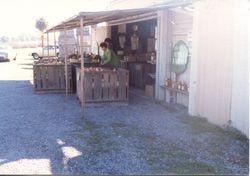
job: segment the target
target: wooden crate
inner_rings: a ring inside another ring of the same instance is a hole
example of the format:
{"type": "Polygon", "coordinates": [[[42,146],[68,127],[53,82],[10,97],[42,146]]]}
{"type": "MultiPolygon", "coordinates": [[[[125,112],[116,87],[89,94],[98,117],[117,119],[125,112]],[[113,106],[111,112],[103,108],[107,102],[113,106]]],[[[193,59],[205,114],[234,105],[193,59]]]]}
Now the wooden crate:
{"type": "MultiPolygon", "coordinates": [[[[89,105],[94,103],[95,105],[100,104],[111,103],[124,104],[128,105],[129,95],[129,74],[128,70],[122,69],[118,69],[117,71],[107,70],[105,70],[101,72],[93,72],[87,71],[84,72],[85,76],[84,84],[85,102],[89,105]]],[[[82,96],[81,87],[80,68],[78,68],[77,71],[76,81],[77,83],[77,95],[80,101],[82,96]]]]}
{"type": "Polygon", "coordinates": [[[154,85],[145,85],[145,95],[149,97],[154,97],[154,85]]]}
{"type": "MultiPolygon", "coordinates": [[[[63,65],[48,64],[44,65],[33,65],[33,88],[36,93],[64,93],[65,91],[66,84],[65,77],[65,66],[63,65]]],[[[72,80],[72,72],[71,65],[68,65],[68,92],[72,94],[73,89],[72,80]]]]}

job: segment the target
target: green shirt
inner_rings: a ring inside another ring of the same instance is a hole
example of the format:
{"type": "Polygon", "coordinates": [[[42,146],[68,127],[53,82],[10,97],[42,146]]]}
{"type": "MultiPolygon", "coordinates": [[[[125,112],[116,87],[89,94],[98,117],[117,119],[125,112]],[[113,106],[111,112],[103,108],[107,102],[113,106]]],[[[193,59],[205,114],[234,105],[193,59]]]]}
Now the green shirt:
{"type": "Polygon", "coordinates": [[[114,67],[118,67],[120,64],[120,60],[118,56],[116,55],[112,49],[107,49],[104,53],[102,59],[104,64],[109,64],[114,67]]]}

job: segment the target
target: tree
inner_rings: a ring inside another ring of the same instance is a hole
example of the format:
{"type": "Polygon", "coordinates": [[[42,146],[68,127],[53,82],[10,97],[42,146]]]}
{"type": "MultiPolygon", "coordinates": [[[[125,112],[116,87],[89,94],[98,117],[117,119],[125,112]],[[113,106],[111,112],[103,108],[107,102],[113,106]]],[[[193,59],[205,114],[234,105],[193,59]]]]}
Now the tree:
{"type": "Polygon", "coordinates": [[[36,20],[36,27],[39,31],[44,32],[44,31],[47,27],[47,23],[45,19],[44,18],[40,18],[36,20]]]}
{"type": "Polygon", "coordinates": [[[43,45],[44,38],[43,33],[44,31],[47,27],[48,26],[47,22],[44,18],[40,18],[36,20],[36,27],[41,33],[41,37],[42,51],[42,55],[44,55],[44,51],[43,49],[44,43],[43,45]]]}

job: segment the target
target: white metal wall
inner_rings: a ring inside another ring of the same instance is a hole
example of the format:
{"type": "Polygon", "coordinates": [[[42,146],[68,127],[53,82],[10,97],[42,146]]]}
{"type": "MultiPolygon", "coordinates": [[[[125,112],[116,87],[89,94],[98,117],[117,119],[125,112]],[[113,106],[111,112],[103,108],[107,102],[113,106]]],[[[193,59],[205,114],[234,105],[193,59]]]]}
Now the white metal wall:
{"type": "Polygon", "coordinates": [[[215,0],[205,0],[197,3],[195,9],[199,12],[194,20],[198,20],[195,27],[199,29],[195,32],[199,32],[193,37],[197,37],[195,48],[193,52],[193,57],[197,57],[197,68],[196,80],[192,80],[196,82],[196,96],[190,93],[190,97],[196,97],[195,101],[197,110],[197,115],[208,118],[212,122],[221,125],[227,123],[230,119],[231,94],[232,76],[233,47],[232,41],[233,37],[232,20],[233,16],[232,11],[232,6],[224,0],[219,1],[215,0]]]}
{"type": "Polygon", "coordinates": [[[239,16],[235,16],[235,3],[243,2],[247,2],[247,0],[203,0],[195,3],[195,8],[193,30],[193,47],[191,69],[191,79],[190,84],[191,88],[189,106],[189,114],[205,117],[211,122],[220,125],[228,124],[228,122],[232,121],[234,126],[243,132],[248,135],[248,127],[242,127],[243,123],[248,122],[248,100],[244,97],[248,97],[248,92],[246,91],[247,77],[245,73],[248,71],[248,60],[247,55],[243,56],[246,50],[247,45],[246,43],[248,30],[242,26],[247,25],[247,20],[239,16]],[[243,67],[244,71],[240,71],[243,67]]]}
{"type": "Polygon", "coordinates": [[[250,11],[247,8],[246,2],[242,1],[234,2],[234,49],[233,72],[232,96],[231,117],[232,125],[244,133],[249,137],[249,79],[249,45],[249,34],[250,30],[249,25],[249,20],[250,20],[249,15],[250,11]],[[248,26],[246,23],[248,21],[248,26]]]}

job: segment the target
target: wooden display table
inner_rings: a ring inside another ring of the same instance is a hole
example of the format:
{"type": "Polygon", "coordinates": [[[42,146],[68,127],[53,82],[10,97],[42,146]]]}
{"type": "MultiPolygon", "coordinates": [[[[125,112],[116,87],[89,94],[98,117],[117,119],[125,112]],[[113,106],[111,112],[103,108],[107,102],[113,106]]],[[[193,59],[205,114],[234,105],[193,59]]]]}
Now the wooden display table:
{"type": "MultiPolygon", "coordinates": [[[[102,71],[96,71],[94,70],[95,68],[91,70],[87,68],[87,70],[85,67],[84,74],[84,93],[86,105],[100,105],[108,103],[110,103],[126,105],[128,104],[129,96],[129,74],[128,70],[123,69],[119,68],[119,69],[115,71],[110,69],[104,69],[98,68],[102,71]]],[[[81,70],[82,69],[78,68],[76,70],[77,98],[78,97],[81,102],[82,100],[82,89],[80,72],[81,70]]]]}
{"type": "MultiPolygon", "coordinates": [[[[65,65],[63,64],[54,64],[50,63],[52,64],[37,64],[33,65],[33,88],[34,92],[39,93],[64,93],[65,91],[66,84],[65,77],[65,65]]],[[[72,74],[71,65],[68,65],[68,91],[70,93],[72,93],[72,74]]]]}

